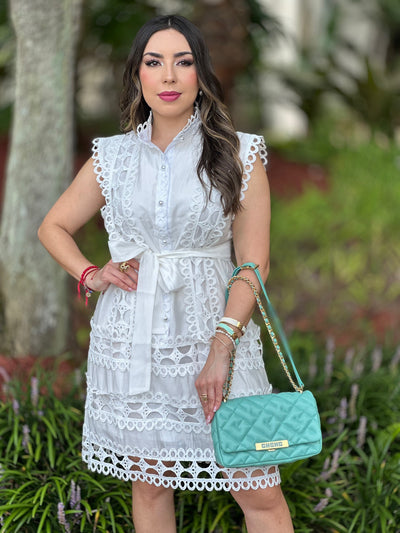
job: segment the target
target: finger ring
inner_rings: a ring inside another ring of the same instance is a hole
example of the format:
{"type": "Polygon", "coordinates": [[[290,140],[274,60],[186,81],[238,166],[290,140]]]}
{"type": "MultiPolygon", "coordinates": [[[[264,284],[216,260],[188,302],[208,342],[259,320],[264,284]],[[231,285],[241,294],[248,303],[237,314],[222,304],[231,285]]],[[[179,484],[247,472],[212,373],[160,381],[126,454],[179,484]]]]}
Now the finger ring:
{"type": "Polygon", "coordinates": [[[130,265],[126,262],[122,262],[119,266],[119,270],[122,272],[126,272],[130,267],[130,265]]]}
{"type": "Polygon", "coordinates": [[[200,396],[201,402],[206,403],[208,402],[208,395],[206,394],[201,394],[200,396]]]}

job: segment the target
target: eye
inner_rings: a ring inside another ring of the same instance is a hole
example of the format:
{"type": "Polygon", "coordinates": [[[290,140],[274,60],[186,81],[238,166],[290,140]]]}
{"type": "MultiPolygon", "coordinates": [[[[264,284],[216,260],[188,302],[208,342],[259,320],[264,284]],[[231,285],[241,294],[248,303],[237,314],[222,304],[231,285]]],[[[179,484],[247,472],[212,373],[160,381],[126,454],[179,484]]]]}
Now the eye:
{"type": "Polygon", "coordinates": [[[179,64],[177,65],[186,66],[192,66],[194,62],[192,61],[194,60],[187,59],[183,59],[177,63],[179,64]]]}
{"type": "Polygon", "coordinates": [[[154,59],[149,59],[151,60],[146,60],[145,63],[146,66],[152,67],[156,66],[160,64],[158,60],[154,59]]]}

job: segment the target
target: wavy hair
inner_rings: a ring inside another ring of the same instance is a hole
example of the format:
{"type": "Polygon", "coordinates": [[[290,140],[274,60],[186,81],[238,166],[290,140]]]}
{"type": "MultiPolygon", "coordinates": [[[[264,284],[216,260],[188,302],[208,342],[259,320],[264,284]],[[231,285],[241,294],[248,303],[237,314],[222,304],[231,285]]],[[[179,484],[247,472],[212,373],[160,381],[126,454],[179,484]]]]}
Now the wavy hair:
{"type": "Polygon", "coordinates": [[[123,74],[123,86],[120,103],[121,115],[121,130],[126,133],[134,129],[148,118],[150,109],[143,97],[139,75],[139,70],[146,45],[153,34],[162,30],[173,29],[181,33],[186,39],[193,55],[200,91],[196,100],[200,113],[203,142],[202,152],[197,165],[197,174],[204,188],[208,187],[202,175],[206,174],[210,182],[209,198],[214,187],[220,192],[224,215],[235,214],[241,209],[240,199],[243,171],[243,165],[239,156],[240,144],[227,109],[223,102],[221,85],[215,75],[204,39],[198,28],[184,17],[177,15],[168,15],[153,18],[142,26],[135,37],[123,74]]]}

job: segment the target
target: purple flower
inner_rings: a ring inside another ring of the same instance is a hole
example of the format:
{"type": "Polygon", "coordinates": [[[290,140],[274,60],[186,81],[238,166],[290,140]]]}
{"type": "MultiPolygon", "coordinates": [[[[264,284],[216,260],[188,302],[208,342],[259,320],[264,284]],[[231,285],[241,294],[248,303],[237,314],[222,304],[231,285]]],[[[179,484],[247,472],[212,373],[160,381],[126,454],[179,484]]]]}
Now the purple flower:
{"type": "Polygon", "coordinates": [[[64,504],[60,501],[58,504],[58,511],[57,515],[59,524],[63,526],[66,533],[70,533],[70,526],[68,522],[66,520],[64,508],[64,504]]]}
{"type": "Polygon", "coordinates": [[[76,510],[80,510],[81,506],[81,489],[79,485],[77,485],[76,488],[76,503],[75,508],[76,510]]]}
{"type": "Polygon", "coordinates": [[[38,403],[39,393],[39,381],[37,377],[32,377],[31,380],[31,402],[34,407],[36,407],[38,403]]]}
{"type": "Polygon", "coordinates": [[[81,492],[80,486],[76,484],[74,480],[71,480],[70,493],[70,508],[76,510],[80,510],[81,492]]]}
{"type": "Polygon", "coordinates": [[[394,371],[397,367],[400,361],[400,346],[399,346],[396,351],[391,361],[390,366],[391,371],[394,371]]]}
{"type": "Polygon", "coordinates": [[[361,376],[364,370],[364,363],[361,361],[359,361],[355,364],[353,372],[355,377],[357,378],[361,376]]]}
{"type": "Polygon", "coordinates": [[[341,399],[339,409],[339,417],[340,421],[339,425],[338,430],[341,433],[343,431],[346,419],[347,419],[347,406],[348,408],[347,397],[346,399],[345,397],[341,399]]]}
{"type": "Polygon", "coordinates": [[[355,349],[353,348],[351,348],[346,351],[345,360],[345,366],[348,368],[350,368],[354,358],[355,353],[355,349]]]}
{"type": "Polygon", "coordinates": [[[28,446],[29,444],[29,438],[30,430],[28,426],[29,425],[24,424],[22,429],[23,431],[23,439],[22,444],[25,451],[28,452],[29,450],[28,446]]]}
{"type": "Polygon", "coordinates": [[[325,374],[325,386],[328,386],[331,382],[332,375],[333,373],[333,369],[334,353],[329,351],[326,355],[324,372],[325,374]]]}
{"type": "Polygon", "coordinates": [[[13,408],[14,414],[18,415],[19,413],[19,403],[17,399],[13,398],[12,402],[12,406],[13,408]]]}
{"type": "Polygon", "coordinates": [[[322,473],[318,476],[317,481],[322,480],[326,480],[330,478],[332,474],[333,474],[337,471],[339,464],[339,460],[342,452],[340,448],[337,448],[334,452],[332,457],[332,461],[328,458],[325,460],[322,473]]]}
{"type": "Polygon", "coordinates": [[[309,376],[310,380],[313,380],[316,376],[318,372],[317,364],[317,360],[316,355],[317,354],[313,353],[310,358],[309,365],[309,376]]]}
{"type": "Polygon", "coordinates": [[[341,454],[342,453],[340,448],[338,448],[334,450],[333,456],[330,471],[331,474],[335,473],[337,470],[339,465],[339,461],[341,454]]]}
{"type": "Polygon", "coordinates": [[[8,373],[4,367],[0,366],[0,376],[2,377],[4,382],[7,383],[10,381],[10,377],[8,373]]]}
{"type": "Polygon", "coordinates": [[[321,499],[319,503],[314,507],[314,511],[316,512],[320,512],[328,505],[329,501],[329,500],[332,496],[332,490],[328,487],[325,491],[325,493],[326,497],[321,499]]]}
{"type": "Polygon", "coordinates": [[[328,505],[329,501],[329,499],[327,498],[322,498],[319,502],[314,508],[314,512],[320,512],[328,505]]]}
{"type": "Polygon", "coordinates": [[[318,481],[320,480],[324,480],[328,479],[329,475],[330,458],[328,457],[327,457],[324,462],[323,469],[321,473],[317,478],[316,480],[318,481]]]}
{"type": "Polygon", "coordinates": [[[74,509],[76,504],[76,485],[74,481],[75,480],[71,480],[70,489],[70,505],[71,509],[74,509]]]}
{"type": "Polygon", "coordinates": [[[366,437],[367,424],[368,420],[366,416],[362,416],[360,417],[359,426],[357,432],[357,446],[361,448],[363,447],[365,443],[366,437]]]}
{"type": "Polygon", "coordinates": [[[382,361],[382,357],[383,357],[381,348],[378,347],[374,349],[374,350],[371,357],[372,357],[372,371],[375,372],[380,368],[382,361]]]}
{"type": "Polygon", "coordinates": [[[343,397],[340,402],[339,412],[339,416],[342,420],[346,420],[347,416],[347,405],[348,407],[347,398],[345,397],[343,397]]]}

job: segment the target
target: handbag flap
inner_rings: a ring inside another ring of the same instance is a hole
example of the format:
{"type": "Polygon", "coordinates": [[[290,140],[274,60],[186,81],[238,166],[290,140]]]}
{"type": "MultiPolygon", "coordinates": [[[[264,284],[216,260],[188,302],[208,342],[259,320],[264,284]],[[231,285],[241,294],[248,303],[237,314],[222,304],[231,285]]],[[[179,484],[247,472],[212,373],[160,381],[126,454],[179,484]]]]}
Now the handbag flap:
{"type": "Polygon", "coordinates": [[[319,415],[315,399],[309,390],[302,393],[296,392],[289,392],[232,399],[222,404],[214,417],[213,426],[213,437],[217,437],[220,453],[227,453],[278,451],[284,448],[289,448],[288,453],[300,446],[315,444],[316,449],[321,448],[321,432],[319,415]]]}

